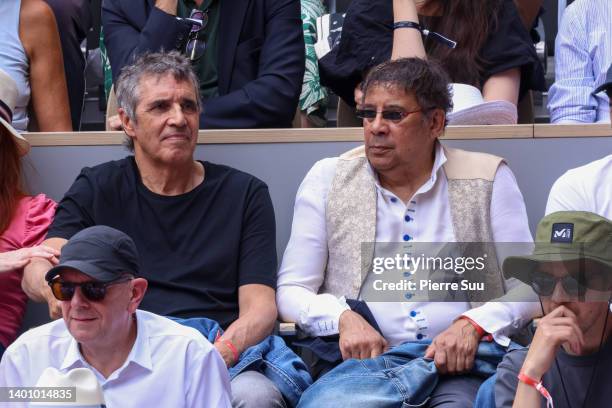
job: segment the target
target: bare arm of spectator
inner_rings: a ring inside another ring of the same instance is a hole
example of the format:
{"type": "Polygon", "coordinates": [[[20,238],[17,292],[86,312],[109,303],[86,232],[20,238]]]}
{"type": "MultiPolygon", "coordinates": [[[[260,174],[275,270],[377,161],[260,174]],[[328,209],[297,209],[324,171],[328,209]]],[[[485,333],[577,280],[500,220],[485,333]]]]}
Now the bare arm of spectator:
{"type": "MultiPolygon", "coordinates": [[[[581,354],[582,350],[585,345],[585,336],[579,326],[575,313],[565,306],[559,306],[540,320],[539,324],[520,372],[539,382],[550,369],[555,361],[556,353],[562,345],[566,344],[573,354],[581,354]]],[[[531,407],[535,408],[542,406],[542,397],[535,387],[527,385],[521,381],[518,385],[513,406],[515,408],[531,407]]]]}
{"type": "MultiPolygon", "coordinates": [[[[156,7],[161,10],[168,14],[172,15],[176,15],[177,13],[177,8],[178,0],[156,0],[155,3],[155,7],[156,7]]],[[[198,2],[197,0],[195,1],[198,2]]]]}
{"type": "MultiPolygon", "coordinates": [[[[53,265],[47,258],[33,258],[25,267],[22,282],[22,288],[29,298],[38,302],[48,302],[50,317],[54,319],[61,317],[61,311],[59,306],[59,302],[53,295],[45,279],[45,275],[53,265]]],[[[42,245],[49,247],[59,252],[67,240],[60,238],[51,238],[44,241],[42,245]]]]}
{"type": "Polygon", "coordinates": [[[37,246],[1,253],[0,254],[0,273],[22,268],[26,266],[32,259],[37,257],[46,259],[51,263],[56,263],[60,252],[53,248],[43,245],[37,246]]]}
{"type": "Polygon", "coordinates": [[[20,19],[20,30],[19,34],[30,63],[29,77],[31,90],[31,104],[39,131],[71,131],[72,129],[66,81],[64,71],[61,47],[56,21],[52,11],[47,4],[39,0],[24,0],[22,4],[20,19]]]}
{"type": "Polygon", "coordinates": [[[482,93],[485,101],[505,100],[517,105],[518,103],[521,75],[520,68],[513,68],[492,76],[484,82],[482,93]]]}
{"type": "Polygon", "coordinates": [[[542,5],[545,0],[514,0],[522,20],[526,28],[529,30],[531,29],[537,17],[542,5]]]}
{"type": "Polygon", "coordinates": [[[224,333],[222,337],[215,342],[215,346],[223,358],[227,366],[230,367],[237,363],[234,352],[239,356],[244,350],[251,346],[260,342],[272,332],[277,316],[277,311],[275,299],[275,290],[265,285],[259,284],[248,284],[239,287],[238,293],[239,301],[239,318],[230,325],[224,333]],[[237,349],[232,351],[231,347],[224,341],[228,341],[237,349]]]}
{"type": "MultiPolygon", "coordinates": [[[[393,30],[393,44],[391,60],[394,60],[402,58],[415,57],[426,59],[427,57],[424,47],[421,32],[415,29],[409,28],[402,28],[393,30]]],[[[394,23],[402,21],[409,21],[417,23],[419,22],[415,0],[393,0],[393,9],[394,23]]]]}

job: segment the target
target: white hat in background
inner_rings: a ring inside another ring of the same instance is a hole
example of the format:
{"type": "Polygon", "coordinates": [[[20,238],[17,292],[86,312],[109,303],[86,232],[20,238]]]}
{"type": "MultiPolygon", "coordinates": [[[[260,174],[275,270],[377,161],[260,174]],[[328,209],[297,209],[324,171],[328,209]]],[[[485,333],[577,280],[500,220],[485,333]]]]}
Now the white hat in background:
{"type": "Polygon", "coordinates": [[[451,89],[453,105],[453,109],[447,116],[447,125],[505,125],[516,124],[518,116],[516,106],[510,102],[502,100],[485,102],[479,89],[471,85],[454,83],[450,85],[451,89]]]}
{"type": "Polygon", "coordinates": [[[18,144],[21,156],[27,154],[30,148],[28,141],[15,130],[11,124],[12,118],[18,95],[18,90],[15,81],[4,71],[0,68],[0,126],[4,127],[7,131],[10,134],[14,137],[18,144]]]}
{"type": "Polygon", "coordinates": [[[44,370],[35,386],[38,387],[76,387],[76,400],[72,402],[32,402],[31,405],[39,407],[44,406],[48,406],[93,407],[104,407],[105,402],[101,388],[93,371],[87,368],[76,368],[64,373],[52,367],[49,367],[44,370]]]}

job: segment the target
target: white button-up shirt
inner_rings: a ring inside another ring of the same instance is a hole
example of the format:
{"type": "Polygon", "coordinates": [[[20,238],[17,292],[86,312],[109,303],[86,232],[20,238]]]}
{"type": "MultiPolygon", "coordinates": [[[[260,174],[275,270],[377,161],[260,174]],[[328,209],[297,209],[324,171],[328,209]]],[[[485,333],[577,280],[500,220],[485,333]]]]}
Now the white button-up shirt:
{"type": "MultiPolygon", "coordinates": [[[[291,236],[283,258],[278,277],[277,300],[280,315],[283,320],[296,322],[306,333],[316,336],[324,336],[338,333],[339,315],[349,308],[345,301],[330,294],[316,294],[323,283],[328,254],[325,214],[327,198],[335,173],[337,158],[328,158],[317,162],[306,176],[299,188],[296,199],[291,236]]],[[[385,338],[392,345],[423,339],[431,339],[450,326],[459,315],[464,314],[475,321],[503,345],[509,344],[506,334],[530,321],[539,312],[539,305],[531,302],[516,302],[510,303],[492,302],[470,311],[468,302],[367,302],[385,338]]],[[[401,242],[406,241],[438,243],[455,241],[449,201],[447,179],[442,167],[446,160],[442,147],[438,142],[431,177],[406,204],[395,195],[381,186],[373,170],[371,174],[376,185],[377,199],[376,242],[401,242]]],[[[508,166],[502,163],[498,169],[493,186],[491,206],[491,225],[494,242],[532,242],[524,202],[514,177],[508,166]]]]}
{"type": "MultiPolygon", "coordinates": [[[[48,367],[53,367],[64,373],[74,368],[83,367],[88,368],[94,372],[102,389],[106,406],[110,408],[175,407],[231,407],[230,396],[230,383],[228,371],[221,357],[214,347],[195,329],[181,325],[166,318],[139,309],[136,313],[137,323],[137,338],[124,364],[106,378],[87,362],[81,354],[78,344],[68,331],[63,319],[35,328],[25,333],[8,347],[0,363],[0,387],[34,387],[42,373],[48,367]]],[[[8,407],[17,406],[9,403],[8,407]]]]}
{"type": "Polygon", "coordinates": [[[584,123],[609,122],[609,101],[605,91],[594,96],[592,92],[606,81],[607,72],[612,62],[612,2],[608,0],[576,0],[566,8],[557,36],[555,46],[555,82],[550,89],[548,106],[551,123],[584,123]]]}

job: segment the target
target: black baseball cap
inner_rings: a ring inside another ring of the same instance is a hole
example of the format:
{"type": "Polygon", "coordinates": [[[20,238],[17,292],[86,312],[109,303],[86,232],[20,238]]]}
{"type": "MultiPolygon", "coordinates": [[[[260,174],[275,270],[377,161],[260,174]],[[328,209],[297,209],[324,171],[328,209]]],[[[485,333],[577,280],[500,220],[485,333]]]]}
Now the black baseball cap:
{"type": "Polygon", "coordinates": [[[607,72],[607,74],[605,82],[593,91],[593,95],[594,95],[603,91],[609,92],[612,91],[612,65],[611,65],[607,72]]]}
{"type": "Polygon", "coordinates": [[[133,240],[126,234],[116,229],[106,226],[92,226],[77,233],[62,247],[59,264],[47,272],[45,279],[49,282],[65,269],[75,269],[98,281],[105,282],[113,281],[126,274],[139,276],[139,265],[137,248],[133,240]]]}

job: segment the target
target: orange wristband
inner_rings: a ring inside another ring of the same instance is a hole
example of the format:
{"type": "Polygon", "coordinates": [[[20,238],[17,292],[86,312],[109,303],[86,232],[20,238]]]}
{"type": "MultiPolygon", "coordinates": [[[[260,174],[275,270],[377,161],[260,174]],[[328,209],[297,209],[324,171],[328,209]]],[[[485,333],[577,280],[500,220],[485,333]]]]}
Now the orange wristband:
{"type": "Polygon", "coordinates": [[[552,397],[547,389],[543,385],[541,381],[538,381],[527,375],[521,371],[517,376],[519,380],[525,384],[530,386],[534,388],[546,399],[547,403],[547,408],[554,408],[552,397]]]}

